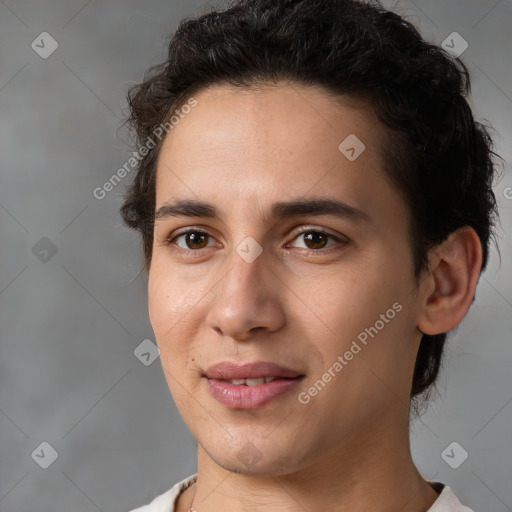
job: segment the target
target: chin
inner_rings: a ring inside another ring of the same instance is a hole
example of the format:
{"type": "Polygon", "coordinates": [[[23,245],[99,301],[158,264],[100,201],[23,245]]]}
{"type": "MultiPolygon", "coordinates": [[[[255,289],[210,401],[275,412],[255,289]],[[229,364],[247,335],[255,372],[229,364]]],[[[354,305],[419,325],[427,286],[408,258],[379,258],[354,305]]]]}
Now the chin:
{"type": "Polygon", "coordinates": [[[217,465],[230,472],[238,474],[256,477],[283,476],[294,472],[294,468],[298,467],[297,452],[297,447],[291,446],[281,445],[281,454],[276,445],[265,440],[245,441],[231,439],[231,443],[224,445],[217,443],[211,447],[202,447],[205,452],[217,465]],[[286,450],[293,452],[292,454],[286,450]]]}
{"type": "Polygon", "coordinates": [[[270,476],[274,477],[283,476],[292,473],[293,469],[288,459],[272,460],[267,460],[261,459],[252,465],[245,464],[236,458],[225,459],[227,457],[219,457],[217,458],[211,457],[217,465],[230,472],[242,475],[256,477],[263,477],[267,478],[270,476]]]}

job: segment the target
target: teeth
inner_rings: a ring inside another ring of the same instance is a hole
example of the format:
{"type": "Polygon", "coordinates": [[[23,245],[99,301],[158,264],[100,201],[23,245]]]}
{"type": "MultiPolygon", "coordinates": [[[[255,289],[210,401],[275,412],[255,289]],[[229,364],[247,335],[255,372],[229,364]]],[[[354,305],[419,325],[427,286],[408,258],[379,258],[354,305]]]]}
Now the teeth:
{"type": "Polygon", "coordinates": [[[245,379],[245,381],[246,385],[251,386],[260,385],[265,383],[265,378],[263,377],[259,378],[255,378],[245,379]]]}
{"type": "Polygon", "coordinates": [[[259,378],[237,379],[232,379],[228,381],[230,384],[237,385],[245,385],[252,386],[259,385],[270,382],[276,379],[276,377],[263,377],[259,378]]]}

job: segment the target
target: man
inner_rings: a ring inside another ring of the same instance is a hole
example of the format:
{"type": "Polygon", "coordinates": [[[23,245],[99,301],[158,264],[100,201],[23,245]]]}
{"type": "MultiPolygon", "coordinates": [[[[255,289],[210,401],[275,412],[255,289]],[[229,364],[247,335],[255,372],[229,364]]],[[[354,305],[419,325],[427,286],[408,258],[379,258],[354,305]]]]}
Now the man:
{"type": "Polygon", "coordinates": [[[304,510],[433,512],[468,511],[445,484],[427,481],[413,464],[409,446],[409,410],[417,411],[437,378],[446,334],[460,323],[472,303],[478,279],[487,262],[489,241],[497,212],[492,186],[494,172],[492,142],[483,126],[475,122],[465,97],[470,85],[465,65],[423,40],[413,25],[377,4],[349,0],[239,0],[225,10],[182,21],[170,44],[168,59],[130,91],[131,120],[137,131],[142,160],[121,210],[125,223],[141,232],[148,275],[149,313],[169,388],[181,416],[198,442],[197,474],[187,477],[139,511],[304,510]]]}

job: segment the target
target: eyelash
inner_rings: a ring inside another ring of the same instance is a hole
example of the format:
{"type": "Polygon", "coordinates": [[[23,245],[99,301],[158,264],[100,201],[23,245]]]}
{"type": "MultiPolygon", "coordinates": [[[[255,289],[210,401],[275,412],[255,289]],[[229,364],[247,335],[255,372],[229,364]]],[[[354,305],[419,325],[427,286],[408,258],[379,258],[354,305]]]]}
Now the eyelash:
{"type": "MultiPolygon", "coordinates": [[[[303,234],[312,233],[318,233],[324,235],[338,243],[327,248],[315,249],[310,249],[300,248],[308,254],[324,254],[332,252],[332,250],[339,250],[341,245],[345,245],[349,242],[340,238],[326,231],[319,229],[305,228],[294,236],[292,240],[293,241],[303,234]]],[[[168,246],[175,245],[173,242],[182,236],[191,233],[196,233],[215,238],[205,231],[199,229],[191,228],[174,234],[173,234],[164,240],[164,245],[168,246]]],[[[176,245],[177,251],[185,253],[200,253],[204,250],[209,248],[208,246],[201,249],[185,249],[176,245]]]]}

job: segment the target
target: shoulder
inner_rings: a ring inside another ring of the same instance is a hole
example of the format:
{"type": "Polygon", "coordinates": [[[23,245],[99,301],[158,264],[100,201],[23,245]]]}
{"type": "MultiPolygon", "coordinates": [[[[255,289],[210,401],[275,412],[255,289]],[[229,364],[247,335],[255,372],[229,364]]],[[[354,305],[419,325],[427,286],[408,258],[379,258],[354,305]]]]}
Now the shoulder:
{"type": "Polygon", "coordinates": [[[427,512],[474,512],[473,510],[462,504],[455,494],[453,492],[449,486],[438,482],[429,482],[433,487],[440,491],[440,495],[434,503],[428,510],[427,512]]]}
{"type": "Polygon", "coordinates": [[[182,491],[195,482],[197,474],[194,474],[178,482],[170,489],[154,498],[150,503],[136,509],[131,510],[130,512],[174,512],[176,499],[182,491]]]}
{"type": "MultiPolygon", "coordinates": [[[[189,486],[196,480],[196,473],[184,479],[177,483],[170,489],[153,499],[153,501],[146,505],[130,511],[131,512],[174,512],[175,502],[180,493],[189,486]]],[[[430,482],[436,489],[440,491],[440,495],[427,512],[474,512],[473,510],[463,505],[448,485],[437,482],[430,482]]]]}

